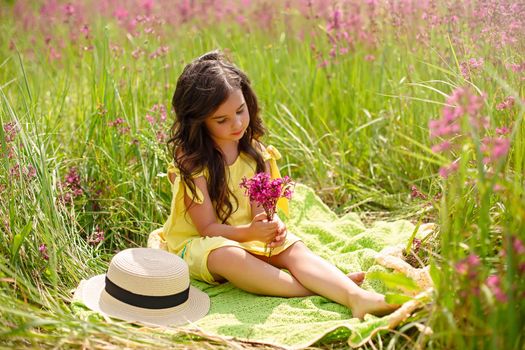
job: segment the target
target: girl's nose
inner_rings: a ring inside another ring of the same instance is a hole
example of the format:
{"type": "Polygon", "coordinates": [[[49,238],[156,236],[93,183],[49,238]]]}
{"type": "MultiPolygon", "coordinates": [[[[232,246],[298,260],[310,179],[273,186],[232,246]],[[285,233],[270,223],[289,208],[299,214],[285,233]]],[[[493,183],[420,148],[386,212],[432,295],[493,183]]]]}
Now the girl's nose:
{"type": "Polygon", "coordinates": [[[238,114],[237,113],[234,124],[235,128],[237,128],[242,125],[242,116],[238,114]]]}

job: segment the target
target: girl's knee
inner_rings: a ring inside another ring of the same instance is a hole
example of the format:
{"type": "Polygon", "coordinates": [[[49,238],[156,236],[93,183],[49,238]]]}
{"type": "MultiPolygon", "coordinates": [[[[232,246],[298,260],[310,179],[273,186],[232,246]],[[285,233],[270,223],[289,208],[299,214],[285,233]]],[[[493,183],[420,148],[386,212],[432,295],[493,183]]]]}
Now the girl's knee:
{"type": "Polygon", "coordinates": [[[213,263],[211,264],[216,264],[231,263],[236,260],[245,258],[248,253],[243,249],[239,247],[231,246],[227,246],[221,247],[215,249],[209,253],[208,260],[208,264],[213,263]]]}
{"type": "Polygon", "coordinates": [[[306,254],[311,253],[310,249],[301,241],[298,241],[291,245],[289,249],[291,254],[306,254]]]}
{"type": "Polygon", "coordinates": [[[285,260],[288,262],[296,260],[301,260],[306,256],[312,253],[306,245],[301,241],[298,241],[293,244],[281,254],[284,254],[285,260]]]}

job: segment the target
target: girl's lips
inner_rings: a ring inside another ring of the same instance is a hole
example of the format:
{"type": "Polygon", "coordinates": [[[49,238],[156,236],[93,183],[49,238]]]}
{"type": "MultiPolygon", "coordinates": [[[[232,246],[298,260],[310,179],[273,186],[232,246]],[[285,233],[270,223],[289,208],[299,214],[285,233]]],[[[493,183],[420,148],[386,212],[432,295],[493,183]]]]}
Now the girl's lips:
{"type": "Polygon", "coordinates": [[[242,134],[244,130],[241,130],[241,131],[233,133],[232,134],[232,135],[237,136],[238,136],[242,134]]]}

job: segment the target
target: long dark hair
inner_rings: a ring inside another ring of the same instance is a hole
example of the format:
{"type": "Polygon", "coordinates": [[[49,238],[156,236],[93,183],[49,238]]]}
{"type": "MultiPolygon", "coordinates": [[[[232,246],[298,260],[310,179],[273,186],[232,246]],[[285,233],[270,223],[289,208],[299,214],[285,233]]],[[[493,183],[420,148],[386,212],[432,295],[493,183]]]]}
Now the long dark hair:
{"type": "Polygon", "coordinates": [[[247,75],[226,59],[222,53],[216,50],[205,54],[189,63],[184,69],[178,80],[172,101],[172,105],[176,115],[176,119],[171,129],[171,138],[167,142],[176,167],[180,169],[181,179],[189,188],[193,197],[197,197],[195,185],[192,179],[195,175],[207,169],[208,173],[207,188],[217,216],[221,223],[227,223],[230,216],[238,207],[238,201],[227,185],[227,168],[223,154],[208,134],[204,121],[213,114],[235,89],[241,89],[250,117],[249,125],[244,135],[239,142],[239,150],[256,161],[256,172],[264,171],[264,161],[258,149],[259,139],[266,133],[260,117],[257,99],[250,85],[247,75]],[[235,210],[230,198],[235,201],[235,210]]]}

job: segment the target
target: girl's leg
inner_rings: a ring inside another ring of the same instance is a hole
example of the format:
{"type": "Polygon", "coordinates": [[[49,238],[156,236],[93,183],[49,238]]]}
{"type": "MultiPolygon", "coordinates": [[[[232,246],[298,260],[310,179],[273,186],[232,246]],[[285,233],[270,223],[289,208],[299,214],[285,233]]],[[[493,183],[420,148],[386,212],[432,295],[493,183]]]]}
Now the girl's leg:
{"type": "Polygon", "coordinates": [[[361,318],[367,313],[378,315],[382,315],[387,314],[395,310],[399,306],[391,305],[386,303],[383,295],[375,292],[366,291],[358,286],[335,266],[329,263],[309,250],[303,243],[299,241],[273,258],[272,262],[276,267],[288,269],[295,278],[305,287],[315,293],[346,306],[352,310],[352,314],[356,317],[361,318]]]}
{"type": "Polygon", "coordinates": [[[315,294],[305,288],[291,275],[257,258],[241,248],[232,246],[226,246],[214,250],[209,254],[207,263],[208,269],[212,275],[217,280],[226,279],[239,288],[255,294],[286,297],[299,297],[313,295],[315,294]]]}

